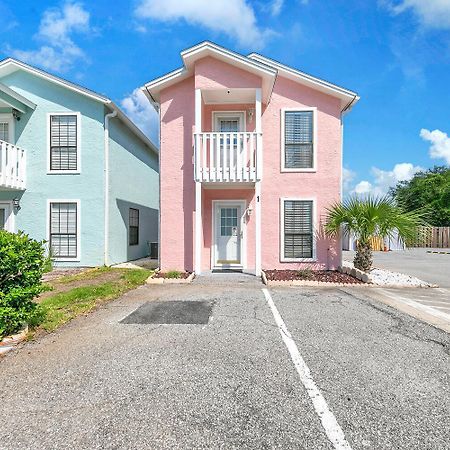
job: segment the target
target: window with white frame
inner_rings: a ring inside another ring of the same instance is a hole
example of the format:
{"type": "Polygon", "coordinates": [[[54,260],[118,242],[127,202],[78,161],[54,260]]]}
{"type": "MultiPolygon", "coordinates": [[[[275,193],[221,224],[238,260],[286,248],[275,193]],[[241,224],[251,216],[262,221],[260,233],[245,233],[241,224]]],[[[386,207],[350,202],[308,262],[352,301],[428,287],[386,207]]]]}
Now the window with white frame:
{"type": "Polygon", "coordinates": [[[50,171],[75,171],[79,170],[78,165],[78,116],[75,114],[52,115],[50,117],[50,171]]]}
{"type": "Polygon", "coordinates": [[[51,202],[50,205],[50,235],[49,233],[50,246],[53,256],[57,258],[78,258],[78,206],[76,202],[51,202]]]}
{"type": "Polygon", "coordinates": [[[313,258],[314,251],[313,250],[314,243],[313,230],[313,200],[283,200],[282,204],[283,230],[282,229],[283,237],[282,259],[289,260],[296,259],[313,258]]]}
{"type": "Polygon", "coordinates": [[[286,110],[284,113],[284,134],[283,169],[310,169],[314,168],[314,110],[286,110]]]}

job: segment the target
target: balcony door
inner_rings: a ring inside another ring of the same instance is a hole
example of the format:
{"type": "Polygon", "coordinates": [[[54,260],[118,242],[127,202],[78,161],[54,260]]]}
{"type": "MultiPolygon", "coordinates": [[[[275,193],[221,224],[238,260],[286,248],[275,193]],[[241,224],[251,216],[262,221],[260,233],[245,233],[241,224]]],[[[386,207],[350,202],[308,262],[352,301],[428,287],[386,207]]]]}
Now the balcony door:
{"type": "MultiPolygon", "coordinates": [[[[245,116],[244,112],[213,112],[214,126],[214,131],[224,133],[235,133],[244,131],[245,127],[245,116]]],[[[238,141],[237,136],[231,138],[231,135],[225,135],[220,137],[220,155],[217,167],[221,167],[224,171],[235,167],[237,159],[241,155],[241,150],[238,146],[238,141]]]]}

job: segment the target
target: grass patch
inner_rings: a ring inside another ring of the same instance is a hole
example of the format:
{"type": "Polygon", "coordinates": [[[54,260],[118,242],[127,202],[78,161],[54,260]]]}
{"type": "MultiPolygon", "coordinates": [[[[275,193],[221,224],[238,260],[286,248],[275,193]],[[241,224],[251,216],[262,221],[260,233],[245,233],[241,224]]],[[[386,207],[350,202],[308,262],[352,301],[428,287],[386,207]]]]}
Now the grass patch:
{"type": "Polygon", "coordinates": [[[72,275],[68,275],[60,277],[54,280],[54,283],[65,284],[70,283],[76,281],[85,280],[89,280],[94,279],[103,275],[119,269],[114,269],[106,266],[104,267],[99,267],[90,269],[86,269],[86,270],[80,273],[72,275]]]}
{"type": "Polygon", "coordinates": [[[66,291],[57,293],[44,298],[41,304],[45,311],[46,315],[44,320],[40,326],[40,329],[50,332],[79,315],[89,312],[98,305],[119,297],[126,292],[143,284],[147,278],[151,275],[152,271],[143,269],[113,269],[105,267],[91,270],[71,276],[63,277],[55,281],[55,283],[64,283],[77,282],[78,285],[80,280],[86,280],[86,285],[82,286],[78,286],[66,291]],[[91,282],[101,275],[113,271],[119,272],[120,277],[114,280],[99,283],[91,282]]]}

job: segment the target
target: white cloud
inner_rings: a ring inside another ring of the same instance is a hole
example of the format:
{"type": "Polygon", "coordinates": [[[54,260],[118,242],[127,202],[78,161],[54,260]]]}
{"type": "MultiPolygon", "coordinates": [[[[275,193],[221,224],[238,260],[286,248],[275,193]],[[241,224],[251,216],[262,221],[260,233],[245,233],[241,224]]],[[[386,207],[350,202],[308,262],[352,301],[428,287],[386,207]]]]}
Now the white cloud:
{"type": "Polygon", "coordinates": [[[159,21],[171,21],[184,20],[190,24],[202,26],[216,32],[224,33],[236,39],[240,45],[247,48],[251,47],[256,49],[263,48],[265,40],[274,32],[267,30],[263,30],[259,28],[253,8],[244,0],[140,0],[135,12],[138,18],[151,19],[159,21]]]}
{"type": "Polygon", "coordinates": [[[90,14],[83,8],[82,4],[70,1],[65,3],[59,8],[51,8],[46,10],[42,16],[38,32],[34,37],[38,41],[42,42],[42,46],[35,50],[11,50],[12,56],[30,63],[34,64],[59,72],[67,71],[73,65],[76,60],[85,58],[85,55],[81,48],[73,42],[72,35],[75,33],[87,33],[91,31],[89,23],[90,19],[90,14]]]}
{"type": "Polygon", "coordinates": [[[365,180],[363,180],[356,185],[353,191],[353,193],[360,194],[367,194],[371,192],[372,190],[372,184],[369,182],[365,180]]]}
{"type": "Polygon", "coordinates": [[[284,0],[273,0],[270,7],[272,15],[279,15],[283,6],[284,0]]]}
{"type": "Polygon", "coordinates": [[[430,157],[433,159],[445,159],[446,163],[450,165],[450,140],[449,136],[445,133],[437,129],[432,131],[425,129],[420,130],[420,136],[425,140],[431,142],[431,145],[429,151],[430,157]]]}
{"type": "Polygon", "coordinates": [[[410,163],[399,163],[394,166],[392,170],[385,171],[376,167],[372,167],[371,172],[373,176],[372,182],[365,180],[361,181],[353,188],[352,193],[359,194],[372,194],[376,196],[380,196],[384,195],[388,192],[390,187],[394,187],[399,181],[409,181],[413,177],[415,173],[423,169],[419,166],[415,166],[410,163]]]}
{"type": "Polygon", "coordinates": [[[450,28],[450,0],[401,0],[403,1],[392,3],[394,2],[389,2],[390,9],[397,15],[409,10],[413,11],[423,26],[431,28],[445,29],[450,28]]]}
{"type": "Polygon", "coordinates": [[[345,167],[343,167],[343,171],[342,175],[343,181],[343,188],[344,192],[347,192],[350,188],[351,185],[353,181],[356,176],[356,173],[350,169],[345,167]]]}
{"type": "Polygon", "coordinates": [[[124,98],[121,102],[121,106],[130,118],[152,141],[157,146],[159,146],[158,128],[159,120],[159,116],[142,91],[138,88],[133,91],[129,96],[124,98]]]}

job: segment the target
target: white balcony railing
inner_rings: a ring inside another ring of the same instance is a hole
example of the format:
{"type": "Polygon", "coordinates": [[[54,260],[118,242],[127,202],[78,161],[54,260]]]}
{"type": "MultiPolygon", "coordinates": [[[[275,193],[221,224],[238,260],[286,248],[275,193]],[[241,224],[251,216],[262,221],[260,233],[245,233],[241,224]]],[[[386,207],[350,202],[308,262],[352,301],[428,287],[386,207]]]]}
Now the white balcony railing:
{"type": "Polygon", "coordinates": [[[0,188],[24,190],[25,188],[26,165],[25,154],[25,150],[7,142],[0,140],[0,188]]]}
{"type": "Polygon", "coordinates": [[[194,173],[195,181],[206,182],[255,182],[261,180],[262,172],[262,133],[250,132],[203,132],[205,133],[194,133],[194,173]]]}

